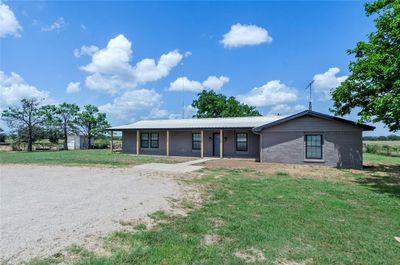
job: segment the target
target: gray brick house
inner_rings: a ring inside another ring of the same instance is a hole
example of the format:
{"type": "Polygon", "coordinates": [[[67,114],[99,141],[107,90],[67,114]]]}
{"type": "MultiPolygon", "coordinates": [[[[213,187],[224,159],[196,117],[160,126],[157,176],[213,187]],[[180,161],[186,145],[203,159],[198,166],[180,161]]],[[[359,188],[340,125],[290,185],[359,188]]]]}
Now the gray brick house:
{"type": "Polygon", "coordinates": [[[308,110],[289,116],[271,116],[249,117],[165,120],[144,120],[131,124],[109,128],[111,132],[122,131],[122,151],[126,153],[138,154],[148,154],[172,156],[189,156],[206,157],[253,158],[261,162],[302,163],[313,163],[336,167],[353,168],[362,168],[362,131],[374,130],[374,127],[364,124],[358,124],[352,121],[312,111],[308,110]]]}

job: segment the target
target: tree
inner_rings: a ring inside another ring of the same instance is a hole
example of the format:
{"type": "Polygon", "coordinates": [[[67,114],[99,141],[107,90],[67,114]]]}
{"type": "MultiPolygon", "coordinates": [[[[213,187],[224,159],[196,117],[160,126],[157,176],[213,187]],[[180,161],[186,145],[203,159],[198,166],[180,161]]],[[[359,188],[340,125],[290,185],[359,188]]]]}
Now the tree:
{"type": "Polygon", "coordinates": [[[3,129],[1,127],[0,129],[0,142],[5,142],[6,138],[6,134],[5,134],[3,129]]]}
{"type": "Polygon", "coordinates": [[[382,122],[387,125],[390,131],[396,131],[400,129],[400,0],[379,0],[365,5],[366,15],[370,16],[374,14],[378,15],[375,20],[376,31],[368,35],[368,42],[362,41],[358,42],[355,48],[348,50],[348,53],[355,56],[355,60],[349,63],[350,76],[337,88],[332,91],[332,95],[334,103],[333,111],[338,115],[342,115],[349,114],[353,108],[360,108],[359,114],[360,118],[360,122],[370,121],[375,122],[382,122]]]}
{"type": "MultiPolygon", "coordinates": [[[[80,110],[79,106],[75,104],[69,104],[65,102],[57,106],[52,105],[47,107],[50,124],[59,129],[62,135],[64,142],[64,150],[68,150],[67,137],[69,133],[76,131],[76,128],[79,110],[80,110]]],[[[53,131],[50,135],[55,139],[58,135],[53,131]]]]}
{"type": "Polygon", "coordinates": [[[88,145],[90,149],[92,146],[92,138],[96,137],[105,133],[107,128],[111,127],[106,118],[106,114],[100,112],[96,106],[92,105],[85,105],[83,111],[78,114],[77,122],[81,130],[88,138],[88,145]]]}
{"type": "Polygon", "coordinates": [[[198,99],[194,100],[191,106],[198,109],[198,110],[194,117],[201,118],[233,117],[259,116],[262,115],[257,111],[255,107],[244,104],[238,101],[232,96],[228,98],[225,95],[219,94],[211,90],[209,91],[204,90],[198,94],[198,99]]]}
{"type": "Polygon", "coordinates": [[[34,97],[30,99],[21,99],[21,107],[10,107],[2,112],[2,119],[8,123],[9,127],[17,130],[18,132],[26,137],[28,144],[27,151],[32,152],[32,145],[34,141],[34,135],[41,127],[47,120],[46,112],[43,106],[40,106],[40,101],[34,97]]]}

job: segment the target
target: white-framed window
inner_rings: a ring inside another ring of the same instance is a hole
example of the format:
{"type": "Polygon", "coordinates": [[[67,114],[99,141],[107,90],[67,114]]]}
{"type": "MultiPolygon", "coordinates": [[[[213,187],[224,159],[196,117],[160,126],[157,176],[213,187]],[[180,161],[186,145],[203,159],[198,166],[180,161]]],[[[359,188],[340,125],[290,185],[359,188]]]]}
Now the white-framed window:
{"type": "Polygon", "coordinates": [[[248,134],[246,133],[236,133],[236,151],[248,151],[248,134]]]}
{"type": "Polygon", "coordinates": [[[306,134],[305,137],[305,158],[308,159],[323,159],[323,135],[321,134],[306,134]]]}
{"type": "Polygon", "coordinates": [[[192,133],[192,150],[200,150],[201,148],[201,133],[192,133]]]}

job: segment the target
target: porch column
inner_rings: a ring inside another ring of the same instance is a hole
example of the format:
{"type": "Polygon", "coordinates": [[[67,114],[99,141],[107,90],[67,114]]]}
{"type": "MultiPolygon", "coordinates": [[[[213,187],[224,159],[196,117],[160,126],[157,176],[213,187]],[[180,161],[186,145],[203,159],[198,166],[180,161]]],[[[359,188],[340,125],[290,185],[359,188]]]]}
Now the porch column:
{"type": "Polygon", "coordinates": [[[169,146],[170,148],[169,140],[170,132],[168,129],[166,132],[166,154],[168,157],[170,153],[170,149],[169,146]]]}
{"type": "Polygon", "coordinates": [[[205,131],[201,130],[201,158],[205,157],[204,156],[204,138],[203,140],[204,136],[204,132],[205,131]]]}
{"type": "Polygon", "coordinates": [[[224,130],[220,129],[220,159],[224,158],[223,157],[223,131],[224,130]]]}
{"type": "Polygon", "coordinates": [[[137,132],[136,135],[136,153],[138,156],[140,152],[138,151],[140,151],[139,140],[139,133],[140,135],[139,130],[135,131],[137,132]]]}
{"type": "Polygon", "coordinates": [[[111,129],[110,134],[111,134],[110,145],[110,150],[112,154],[113,151],[113,132],[111,129]]]}

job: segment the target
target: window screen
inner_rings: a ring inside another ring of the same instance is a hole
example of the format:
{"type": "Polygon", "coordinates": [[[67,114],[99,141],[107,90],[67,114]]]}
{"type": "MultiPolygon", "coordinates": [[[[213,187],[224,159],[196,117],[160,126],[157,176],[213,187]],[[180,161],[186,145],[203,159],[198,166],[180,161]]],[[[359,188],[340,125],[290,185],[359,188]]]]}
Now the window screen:
{"type": "Polygon", "coordinates": [[[236,151],[247,151],[248,149],[248,137],[247,133],[237,133],[236,136],[236,151]]]}
{"type": "Polygon", "coordinates": [[[306,144],[306,159],[322,159],[322,135],[307,135],[305,136],[306,144]]]}
{"type": "Polygon", "coordinates": [[[141,138],[141,148],[149,148],[149,134],[147,133],[142,133],[140,134],[141,138]]]}
{"type": "Polygon", "coordinates": [[[150,136],[151,134],[151,139],[149,140],[151,140],[150,144],[151,148],[159,148],[159,134],[157,133],[151,133],[150,136]]]}
{"type": "Polygon", "coordinates": [[[199,133],[192,133],[192,149],[195,150],[200,150],[201,148],[201,134],[199,133]]]}

